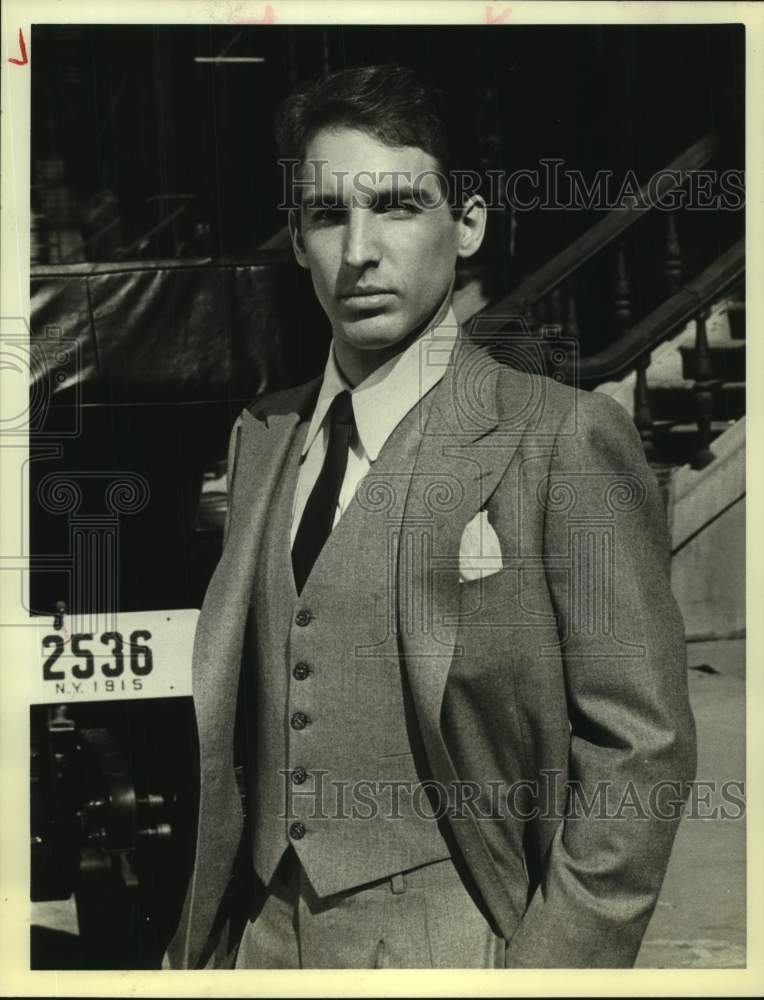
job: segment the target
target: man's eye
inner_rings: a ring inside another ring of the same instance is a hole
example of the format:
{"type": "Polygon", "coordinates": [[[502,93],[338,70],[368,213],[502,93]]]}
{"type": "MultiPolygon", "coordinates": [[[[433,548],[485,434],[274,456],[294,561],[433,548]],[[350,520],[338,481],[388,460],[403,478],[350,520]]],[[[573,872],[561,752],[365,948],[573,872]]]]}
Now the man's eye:
{"type": "Polygon", "coordinates": [[[418,214],[420,210],[419,206],[412,201],[381,201],[380,206],[381,210],[388,213],[398,214],[402,216],[418,214]]]}
{"type": "Polygon", "coordinates": [[[316,208],[311,211],[311,219],[316,222],[336,224],[343,221],[345,214],[343,208],[330,207],[325,208],[316,208]]]}

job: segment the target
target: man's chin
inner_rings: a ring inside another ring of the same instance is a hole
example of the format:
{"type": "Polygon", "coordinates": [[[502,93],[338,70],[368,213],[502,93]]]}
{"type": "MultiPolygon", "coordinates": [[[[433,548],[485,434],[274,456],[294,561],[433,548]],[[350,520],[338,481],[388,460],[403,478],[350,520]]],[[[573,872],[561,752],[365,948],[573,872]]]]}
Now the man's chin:
{"type": "Polygon", "coordinates": [[[335,327],[335,335],[357,350],[371,351],[388,349],[401,342],[405,342],[413,326],[404,323],[399,319],[380,314],[363,318],[351,323],[345,322],[335,327]]]}

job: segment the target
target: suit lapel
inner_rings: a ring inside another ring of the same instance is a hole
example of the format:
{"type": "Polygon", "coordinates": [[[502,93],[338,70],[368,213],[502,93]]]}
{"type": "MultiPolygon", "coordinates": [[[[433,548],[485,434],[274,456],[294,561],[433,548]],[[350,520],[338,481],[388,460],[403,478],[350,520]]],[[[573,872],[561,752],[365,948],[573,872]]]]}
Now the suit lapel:
{"type": "MultiPolygon", "coordinates": [[[[404,512],[398,566],[399,622],[407,673],[417,710],[417,716],[433,773],[450,795],[455,795],[459,778],[440,730],[441,705],[453,657],[470,656],[470,650],[456,645],[462,590],[459,580],[459,552],[462,532],[471,519],[485,506],[511,461],[520,440],[522,428],[504,426],[498,380],[511,378],[485,351],[460,336],[426,421],[404,512]]],[[[521,918],[522,906],[497,876],[494,860],[475,815],[468,809],[463,821],[455,819],[451,828],[492,913],[505,916],[510,928],[521,918]]],[[[519,878],[524,877],[518,861],[519,878]]]]}
{"type": "Polygon", "coordinates": [[[243,820],[233,768],[233,738],[240,667],[244,635],[256,561],[268,508],[303,412],[319,383],[315,382],[285,395],[283,412],[263,418],[245,410],[241,416],[234,474],[229,485],[229,529],[223,553],[207,590],[195,639],[192,670],[201,764],[199,818],[196,863],[181,925],[181,938],[173,941],[173,950],[182,952],[181,967],[194,966],[209,933],[241,838],[243,820]],[[197,884],[198,872],[204,872],[204,884],[197,884]]]}
{"type": "Polygon", "coordinates": [[[224,550],[206,595],[194,649],[194,690],[199,716],[200,735],[208,720],[213,728],[212,734],[215,747],[220,743],[218,726],[233,726],[238,675],[246,617],[251,594],[255,563],[269,502],[274,492],[300,419],[300,412],[296,407],[290,412],[269,417],[267,423],[247,411],[243,412],[235,474],[229,496],[231,511],[229,532],[224,550]]]}
{"type": "Polygon", "coordinates": [[[399,617],[402,642],[412,688],[420,713],[420,722],[432,741],[440,742],[439,717],[443,695],[452,659],[466,653],[456,645],[458,615],[461,599],[458,558],[462,531],[493,494],[516,449],[519,435],[501,433],[497,380],[501,367],[487,352],[460,335],[455,345],[448,367],[438,387],[424,428],[404,511],[398,567],[399,617]]]}

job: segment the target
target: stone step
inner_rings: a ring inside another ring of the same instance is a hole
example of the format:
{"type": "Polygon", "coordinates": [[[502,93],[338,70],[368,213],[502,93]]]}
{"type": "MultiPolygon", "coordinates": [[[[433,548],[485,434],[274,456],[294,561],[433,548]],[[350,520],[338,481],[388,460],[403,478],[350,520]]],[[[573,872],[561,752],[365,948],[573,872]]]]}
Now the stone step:
{"type": "MultiPolygon", "coordinates": [[[[668,421],[675,424],[692,423],[697,417],[697,404],[692,382],[687,381],[670,385],[663,385],[650,388],[650,400],[651,414],[654,421],[668,421]]],[[[712,420],[726,422],[735,421],[745,414],[746,394],[745,382],[731,382],[718,385],[713,389],[712,420]]]]}
{"type": "MultiPolygon", "coordinates": [[[[744,342],[731,342],[725,345],[718,345],[710,348],[709,352],[713,377],[726,382],[744,382],[746,375],[746,346],[744,342]]],[[[682,345],[678,348],[681,356],[682,378],[689,380],[694,380],[696,368],[694,347],[682,345]]]]}
{"type": "Polygon", "coordinates": [[[744,301],[733,301],[728,304],[726,308],[726,316],[728,324],[730,337],[734,340],[744,340],[746,335],[746,309],[744,301]]]}
{"type": "MultiPolygon", "coordinates": [[[[696,337],[695,321],[691,321],[674,337],[664,342],[652,352],[650,365],[647,371],[648,386],[652,389],[662,386],[674,386],[686,378],[683,371],[683,348],[693,351],[696,337]]],[[[727,313],[734,310],[738,303],[727,297],[714,305],[706,322],[706,330],[710,349],[738,348],[740,342],[732,337],[734,322],[727,313]]],[[[636,376],[631,372],[620,380],[602,383],[595,390],[611,396],[633,414],[633,393],[636,376]]],[[[734,381],[742,381],[741,377],[734,381]]],[[[731,362],[736,365],[741,362],[731,362]]]]}
{"type": "MultiPolygon", "coordinates": [[[[654,429],[654,448],[650,462],[663,485],[670,480],[673,469],[691,462],[698,450],[697,403],[694,392],[696,325],[694,319],[669,340],[658,346],[652,353],[647,378],[654,429]]],[[[732,293],[714,304],[706,321],[706,330],[715,384],[712,409],[712,441],[745,415],[745,381],[746,373],[745,336],[745,303],[732,293]]],[[[632,372],[620,380],[600,384],[595,391],[609,395],[633,415],[636,375],[632,372]]]]}
{"type": "MultiPolygon", "coordinates": [[[[654,449],[649,462],[660,479],[667,480],[669,469],[691,463],[693,455],[699,450],[698,433],[697,425],[693,423],[674,423],[667,421],[654,424],[654,449]]],[[[724,421],[713,421],[711,427],[711,438],[712,442],[732,426],[734,422],[724,421]]]]}

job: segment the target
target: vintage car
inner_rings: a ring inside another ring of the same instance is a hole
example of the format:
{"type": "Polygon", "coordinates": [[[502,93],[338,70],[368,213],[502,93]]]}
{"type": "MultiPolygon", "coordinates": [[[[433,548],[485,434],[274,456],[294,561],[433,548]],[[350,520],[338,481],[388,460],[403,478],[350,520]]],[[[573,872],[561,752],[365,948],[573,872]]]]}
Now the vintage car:
{"type": "Polygon", "coordinates": [[[196,742],[190,694],[190,656],[195,618],[220,550],[226,509],[225,467],[229,430],[242,407],[262,392],[302,382],[322,369],[329,331],[303,275],[285,252],[265,250],[245,264],[157,261],[123,264],[41,266],[32,269],[29,440],[30,610],[40,629],[39,683],[31,710],[32,901],[64,900],[78,931],[76,955],[70,938],[40,926],[33,929],[32,967],[155,968],[177,917],[191,862],[195,816],[196,742]]]}

